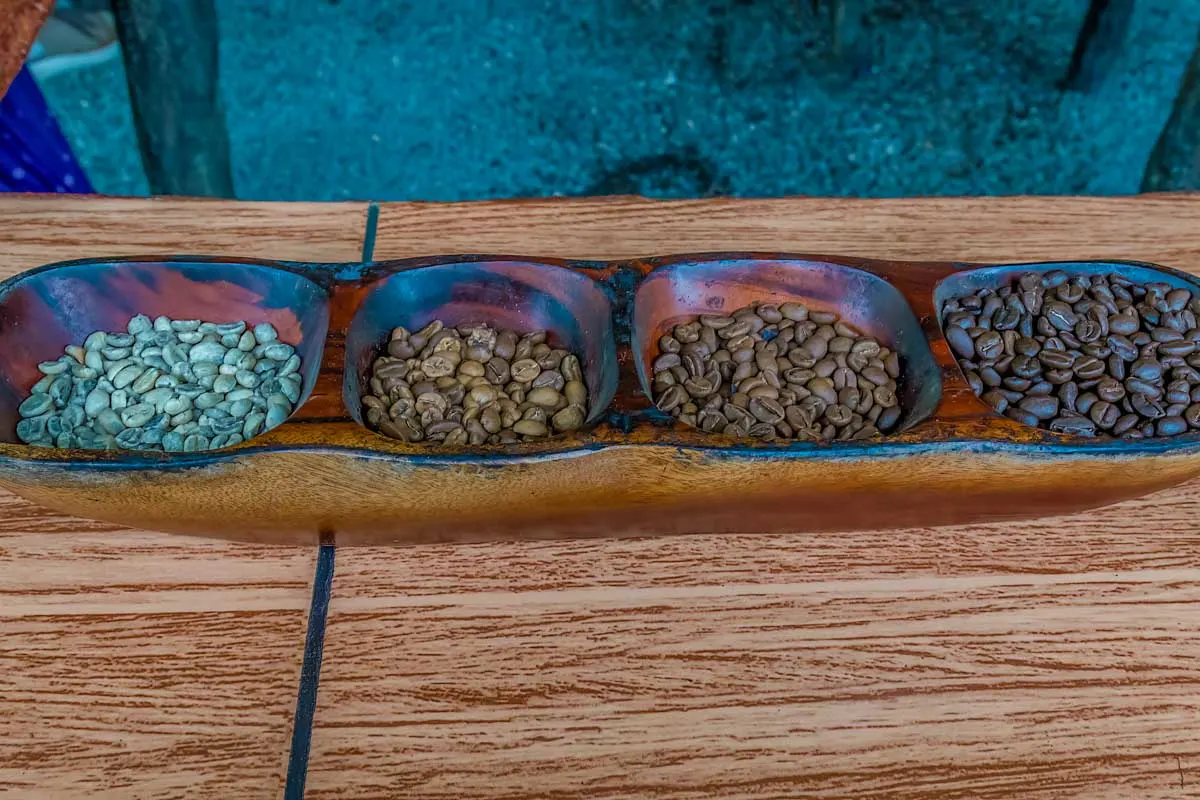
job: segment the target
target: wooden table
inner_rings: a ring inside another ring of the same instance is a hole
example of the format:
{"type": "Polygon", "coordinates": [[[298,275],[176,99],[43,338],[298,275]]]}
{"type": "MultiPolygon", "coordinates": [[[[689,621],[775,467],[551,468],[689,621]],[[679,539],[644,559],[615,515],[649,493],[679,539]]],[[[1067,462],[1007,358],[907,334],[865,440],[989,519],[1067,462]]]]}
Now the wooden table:
{"type": "MultiPolygon", "coordinates": [[[[292,759],[290,796],[298,797],[304,766],[311,798],[825,797],[950,798],[1200,798],[1200,483],[1089,514],[1018,524],[829,535],[737,536],[339,550],[330,599],[319,580],[315,608],[330,600],[314,721],[293,728],[298,696],[312,698],[313,674],[300,678],[317,557],[315,550],[247,546],[120,530],[50,514],[7,495],[0,499],[0,794],[6,797],[266,797],[283,795],[293,745],[311,740],[311,756],[292,759]]],[[[654,202],[634,199],[531,201],[455,205],[263,204],[162,200],[0,198],[0,271],[6,275],[41,263],[86,255],[186,252],[334,261],[452,252],[498,252],[597,258],[722,249],[767,249],[888,257],[1010,261],[1065,258],[1137,258],[1200,272],[1200,196],[1102,199],[819,200],[654,202]]]]}

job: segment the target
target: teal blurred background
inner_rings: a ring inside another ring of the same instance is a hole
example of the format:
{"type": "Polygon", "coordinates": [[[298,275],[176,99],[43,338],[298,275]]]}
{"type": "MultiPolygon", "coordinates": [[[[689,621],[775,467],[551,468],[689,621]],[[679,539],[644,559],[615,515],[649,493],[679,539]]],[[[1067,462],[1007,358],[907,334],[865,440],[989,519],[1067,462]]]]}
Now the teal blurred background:
{"type": "MultiPolygon", "coordinates": [[[[502,197],[630,193],[667,197],[706,196],[996,194],[1025,193],[1136,193],[1151,149],[1165,121],[1200,28],[1200,0],[1139,0],[1127,41],[1096,90],[1080,94],[1059,89],[1087,6],[1086,0],[868,0],[858,3],[864,23],[839,58],[832,55],[829,21],[805,0],[578,0],[569,3],[528,0],[447,0],[437,3],[376,0],[219,0],[222,84],[238,198],[294,200],[383,199],[452,200],[502,197]]],[[[43,89],[99,192],[146,194],[120,61],[44,80],[43,89]]]]}

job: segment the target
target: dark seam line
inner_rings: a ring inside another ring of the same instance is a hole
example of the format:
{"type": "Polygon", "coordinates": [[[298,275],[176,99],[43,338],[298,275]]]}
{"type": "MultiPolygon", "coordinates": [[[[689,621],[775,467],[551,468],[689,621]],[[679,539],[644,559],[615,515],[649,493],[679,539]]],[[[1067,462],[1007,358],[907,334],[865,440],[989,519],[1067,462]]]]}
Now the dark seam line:
{"type": "Polygon", "coordinates": [[[316,568],[300,679],[294,716],[293,731],[283,800],[303,800],[311,745],[311,739],[317,701],[319,677],[323,653],[324,638],[334,570],[335,552],[332,533],[322,532],[316,568]]]}
{"type": "Polygon", "coordinates": [[[362,255],[361,262],[368,263],[372,261],[374,254],[378,219],[379,217],[379,206],[376,202],[371,202],[368,208],[367,217],[362,250],[362,255]]]}

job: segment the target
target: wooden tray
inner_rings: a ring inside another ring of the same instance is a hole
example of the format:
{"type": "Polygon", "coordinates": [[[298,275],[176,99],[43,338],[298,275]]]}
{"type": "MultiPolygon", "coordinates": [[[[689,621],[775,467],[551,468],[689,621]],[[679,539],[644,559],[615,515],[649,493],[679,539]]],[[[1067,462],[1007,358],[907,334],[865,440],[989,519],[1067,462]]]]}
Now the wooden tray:
{"type": "Polygon", "coordinates": [[[21,274],[0,287],[0,485],[54,509],[138,527],[257,541],[298,542],[333,533],[341,544],[678,533],[888,528],[1027,518],[1094,507],[1143,494],[1200,473],[1200,434],[1137,442],[1084,439],[1028,427],[995,414],[970,391],[940,331],[936,310],[945,299],[1004,283],[1022,271],[1119,272],[1136,281],[1159,280],[1200,292],[1200,282],[1182,272],[1130,262],[1085,262],[990,266],[754,253],[696,255],[613,262],[574,262],[501,256],[456,256],[363,264],[312,264],[174,256],[64,262],[21,274]],[[15,443],[16,407],[37,377],[36,366],[95,329],[119,329],[134,313],[214,320],[271,321],[305,359],[301,406],[288,422],[239,446],[203,453],[141,453],[38,449],[15,443]],[[900,353],[903,363],[901,432],[885,438],[853,443],[749,444],[671,424],[647,399],[647,369],[660,334],[681,317],[737,308],[751,301],[801,300],[813,308],[831,309],[900,353]],[[592,405],[588,430],[538,443],[455,451],[390,440],[362,426],[358,396],[366,368],[391,326],[419,327],[434,318],[456,323],[481,320],[527,329],[546,328],[584,358],[592,405]]]}

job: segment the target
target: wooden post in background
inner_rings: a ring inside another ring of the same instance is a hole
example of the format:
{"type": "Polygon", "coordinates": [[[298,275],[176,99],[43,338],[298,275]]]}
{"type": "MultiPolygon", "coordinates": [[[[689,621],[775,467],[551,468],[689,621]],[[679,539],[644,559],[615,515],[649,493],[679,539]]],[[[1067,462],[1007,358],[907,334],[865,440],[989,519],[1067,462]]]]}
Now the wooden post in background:
{"type": "Polygon", "coordinates": [[[135,127],[150,189],[153,194],[234,197],[228,138],[219,87],[218,30],[214,0],[114,0],[113,5],[123,54],[135,127]]]}
{"type": "Polygon", "coordinates": [[[1142,190],[1147,192],[1200,189],[1200,45],[1191,58],[1181,83],[1172,112],[1150,157],[1143,179],[1142,190]]]}
{"type": "Polygon", "coordinates": [[[1102,80],[1109,62],[1117,56],[1126,37],[1133,13],[1135,0],[1091,0],[1088,10],[1074,49],[1064,84],[1066,88],[1081,91],[1093,90],[1102,80]]]}

